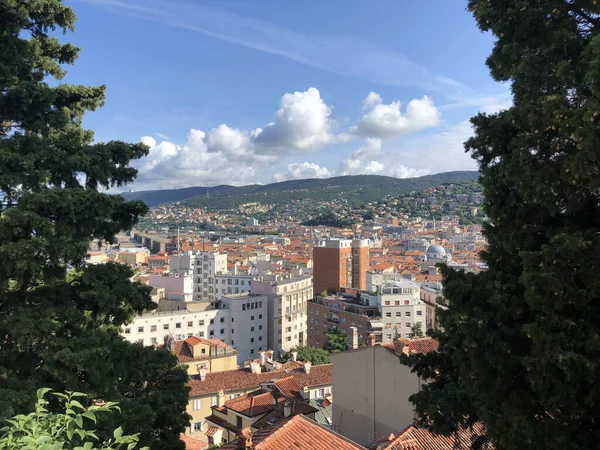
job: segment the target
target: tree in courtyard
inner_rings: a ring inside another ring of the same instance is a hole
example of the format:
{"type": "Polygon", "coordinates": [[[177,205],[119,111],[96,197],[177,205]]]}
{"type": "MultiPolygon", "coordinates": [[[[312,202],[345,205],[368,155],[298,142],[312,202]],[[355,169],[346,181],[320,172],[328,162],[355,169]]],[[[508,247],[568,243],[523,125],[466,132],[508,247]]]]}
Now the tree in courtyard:
{"type": "MultiPolygon", "coordinates": [[[[118,331],[136,314],[153,307],[148,287],[129,281],[133,274],[127,267],[115,264],[85,266],[85,259],[90,241],[111,241],[116,233],[133,227],[147,208],[142,202],[126,202],[121,196],[108,195],[101,190],[122,186],[135,178],[137,171],[130,167],[130,162],[147,154],[147,146],[116,141],[95,143],[93,132],[82,128],[83,114],[104,104],[105,86],[93,87],[58,83],[66,75],[62,65],[74,63],[79,49],[56,38],[56,30],[73,30],[74,12],[58,0],[5,0],[0,3],[0,238],[0,423],[16,414],[31,411],[36,390],[44,385],[59,391],[77,391],[120,404],[121,412],[99,418],[97,432],[102,439],[120,423],[127,434],[139,434],[140,444],[162,449],[184,448],[179,436],[188,420],[185,410],[187,402],[186,371],[177,366],[176,358],[165,350],[156,350],[124,342],[118,331]]],[[[50,401],[49,410],[58,405],[50,401]]]]}
{"type": "Polygon", "coordinates": [[[340,334],[337,329],[333,330],[326,334],[326,341],[323,348],[326,352],[335,353],[340,352],[348,350],[349,344],[348,340],[348,336],[344,334],[340,334]]]}
{"type": "Polygon", "coordinates": [[[497,40],[487,63],[495,80],[511,82],[514,106],[493,115],[480,114],[472,119],[475,135],[465,145],[478,162],[485,199],[483,207],[489,221],[483,226],[489,245],[482,255],[488,270],[477,274],[460,272],[447,267],[442,269],[445,296],[450,309],[438,313],[444,332],[439,334],[440,352],[404,358],[420,376],[433,381],[412,397],[422,424],[446,434],[479,421],[485,425],[485,438],[499,449],[593,449],[600,443],[600,357],[600,205],[600,4],[592,0],[470,0],[468,6],[482,31],[492,31],[497,40]]]}
{"type": "Polygon", "coordinates": [[[424,334],[422,330],[422,326],[420,322],[416,322],[411,328],[411,337],[414,338],[423,338],[424,334]]]}
{"type": "MultiPolygon", "coordinates": [[[[306,346],[302,346],[291,350],[297,352],[297,361],[310,361],[314,365],[327,364],[331,363],[328,352],[323,349],[314,347],[306,346]]],[[[282,358],[282,362],[286,362],[292,359],[291,352],[286,352],[282,358]]]]}

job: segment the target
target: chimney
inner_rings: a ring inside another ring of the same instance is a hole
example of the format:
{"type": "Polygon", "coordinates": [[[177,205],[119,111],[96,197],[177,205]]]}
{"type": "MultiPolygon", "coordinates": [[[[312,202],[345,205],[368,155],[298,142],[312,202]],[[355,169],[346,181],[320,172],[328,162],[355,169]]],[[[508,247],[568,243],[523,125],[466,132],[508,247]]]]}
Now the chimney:
{"type": "Polygon", "coordinates": [[[238,448],[243,449],[250,449],[253,447],[252,438],[252,434],[251,430],[248,426],[247,428],[242,429],[239,435],[238,436],[238,444],[239,444],[238,448]]]}
{"type": "Polygon", "coordinates": [[[225,395],[223,390],[220,390],[217,394],[217,403],[218,407],[222,407],[224,405],[225,401],[225,395]]]}
{"type": "Polygon", "coordinates": [[[369,346],[373,347],[374,345],[375,347],[375,335],[371,333],[370,335],[369,333],[369,346]]]}
{"type": "Polygon", "coordinates": [[[261,372],[261,368],[260,364],[255,361],[252,361],[250,365],[251,371],[252,373],[256,374],[260,374],[261,372]]]}
{"type": "Polygon", "coordinates": [[[208,372],[208,370],[204,367],[203,367],[198,371],[200,378],[201,381],[205,381],[206,380],[206,376],[208,372]]]}
{"type": "Polygon", "coordinates": [[[259,356],[260,364],[261,366],[265,366],[267,362],[267,353],[264,351],[259,351],[259,356]]]}
{"type": "Polygon", "coordinates": [[[291,416],[292,412],[292,407],[290,402],[288,401],[286,401],[284,405],[284,417],[287,418],[291,416]]]}
{"type": "Polygon", "coordinates": [[[304,369],[306,373],[306,374],[310,374],[310,371],[312,363],[309,361],[308,361],[304,363],[304,369]]]}
{"type": "Polygon", "coordinates": [[[358,349],[359,346],[358,331],[357,327],[351,326],[353,327],[350,327],[351,334],[350,335],[350,349],[354,350],[358,349]]]}
{"type": "Polygon", "coordinates": [[[293,361],[297,361],[297,355],[298,355],[297,351],[292,351],[291,353],[290,351],[292,358],[293,361]]]}

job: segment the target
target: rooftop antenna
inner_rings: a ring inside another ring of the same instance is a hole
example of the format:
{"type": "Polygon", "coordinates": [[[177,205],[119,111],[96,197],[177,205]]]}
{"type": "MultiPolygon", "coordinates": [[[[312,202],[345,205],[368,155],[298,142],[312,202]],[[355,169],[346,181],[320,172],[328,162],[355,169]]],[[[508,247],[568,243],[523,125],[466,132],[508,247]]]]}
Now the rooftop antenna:
{"type": "Polygon", "coordinates": [[[177,253],[180,254],[180,229],[178,226],[177,231],[177,253]]]}

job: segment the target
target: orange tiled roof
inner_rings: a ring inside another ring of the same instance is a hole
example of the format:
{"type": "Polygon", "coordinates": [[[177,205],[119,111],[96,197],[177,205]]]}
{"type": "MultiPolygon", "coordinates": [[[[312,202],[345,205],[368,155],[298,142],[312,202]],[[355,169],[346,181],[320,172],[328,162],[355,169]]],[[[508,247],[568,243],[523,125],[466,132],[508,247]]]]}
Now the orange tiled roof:
{"type": "Polygon", "coordinates": [[[193,438],[187,435],[181,434],[180,439],[184,442],[186,450],[202,450],[208,447],[208,443],[193,438]]]}
{"type": "MultiPolygon", "coordinates": [[[[455,436],[446,436],[435,434],[428,430],[423,428],[418,428],[412,425],[409,426],[404,430],[385,448],[388,450],[470,450],[472,440],[478,436],[482,435],[484,431],[482,424],[475,424],[472,430],[464,429],[459,430],[455,436]]],[[[488,450],[495,448],[491,445],[484,447],[488,450]]]]}
{"type": "Polygon", "coordinates": [[[410,354],[425,353],[433,351],[437,351],[439,346],[439,342],[431,337],[425,337],[423,338],[416,338],[412,339],[404,338],[399,338],[397,342],[399,348],[401,347],[402,352],[406,354],[410,354]]]}
{"type": "Polygon", "coordinates": [[[272,410],[275,408],[274,399],[273,395],[269,392],[255,391],[255,392],[235,398],[225,402],[224,407],[232,410],[249,417],[254,417],[258,415],[263,414],[272,410]]]}
{"type": "MultiPolygon", "coordinates": [[[[365,448],[302,415],[297,415],[284,422],[256,431],[252,436],[252,442],[254,450],[282,450],[286,449],[303,450],[353,450],[360,449],[364,450],[365,448]]],[[[240,444],[237,439],[221,447],[224,450],[233,450],[238,448],[240,444]]]]}

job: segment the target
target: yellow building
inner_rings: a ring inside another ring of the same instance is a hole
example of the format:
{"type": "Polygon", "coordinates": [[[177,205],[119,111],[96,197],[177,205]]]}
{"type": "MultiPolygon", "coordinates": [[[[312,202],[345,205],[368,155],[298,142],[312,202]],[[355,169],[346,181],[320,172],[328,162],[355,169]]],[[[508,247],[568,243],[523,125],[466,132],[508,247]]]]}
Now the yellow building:
{"type": "Polygon", "coordinates": [[[188,374],[191,376],[198,375],[201,368],[204,368],[208,373],[234,370],[238,368],[237,358],[239,353],[231,346],[218,339],[206,339],[193,336],[181,341],[173,341],[171,345],[171,349],[178,359],[180,363],[188,365],[188,374]]]}

